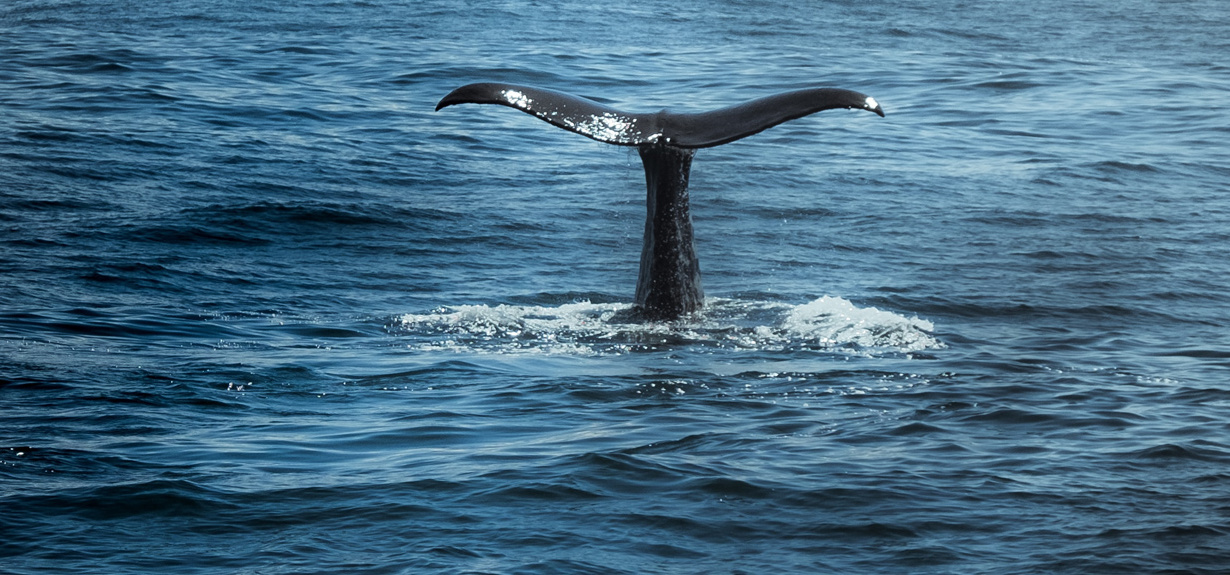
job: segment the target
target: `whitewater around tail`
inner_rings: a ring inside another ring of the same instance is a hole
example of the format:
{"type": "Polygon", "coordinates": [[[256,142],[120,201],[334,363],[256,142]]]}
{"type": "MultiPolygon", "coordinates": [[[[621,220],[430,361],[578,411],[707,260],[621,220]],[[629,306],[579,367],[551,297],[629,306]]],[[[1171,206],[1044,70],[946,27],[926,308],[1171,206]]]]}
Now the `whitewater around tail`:
{"type": "Polygon", "coordinates": [[[394,335],[411,337],[407,347],[422,351],[446,351],[476,353],[606,356],[692,346],[727,350],[804,351],[866,355],[903,354],[943,348],[944,344],[933,335],[934,325],[929,321],[871,307],[860,307],[841,297],[825,296],[803,304],[711,298],[706,303],[705,311],[670,322],[648,323],[629,320],[631,304],[581,301],[554,306],[524,305],[464,305],[441,307],[422,314],[405,314],[395,319],[388,328],[394,335]]]}

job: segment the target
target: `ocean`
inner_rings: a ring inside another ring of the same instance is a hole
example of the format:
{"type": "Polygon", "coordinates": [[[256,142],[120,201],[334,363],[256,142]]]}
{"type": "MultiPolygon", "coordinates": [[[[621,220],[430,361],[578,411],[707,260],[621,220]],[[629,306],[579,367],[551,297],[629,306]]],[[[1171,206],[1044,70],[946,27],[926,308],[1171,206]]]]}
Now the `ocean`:
{"type": "Polygon", "coordinates": [[[589,2],[7,0],[0,8],[0,573],[490,574],[655,573],[1230,573],[1230,19],[1224,0],[964,2],[726,0],[589,2]],[[832,109],[696,154],[691,176],[692,215],[707,302],[703,312],[667,323],[630,321],[645,215],[645,178],[635,149],[598,143],[501,106],[433,107],[452,88],[481,80],[524,84],[578,94],[622,110],[702,112],[793,89],[836,86],[873,95],[887,115],[832,109]]]}

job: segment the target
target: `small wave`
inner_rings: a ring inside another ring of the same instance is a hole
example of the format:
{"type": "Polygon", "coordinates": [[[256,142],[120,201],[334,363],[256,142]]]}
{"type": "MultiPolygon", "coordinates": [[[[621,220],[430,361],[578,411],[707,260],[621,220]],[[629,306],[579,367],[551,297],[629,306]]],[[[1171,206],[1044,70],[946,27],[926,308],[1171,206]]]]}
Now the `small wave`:
{"type": "Polygon", "coordinates": [[[787,335],[813,340],[825,346],[856,346],[860,348],[891,348],[903,351],[915,351],[943,346],[929,334],[935,329],[931,322],[915,318],[909,318],[873,307],[861,308],[842,298],[825,296],[806,304],[792,308],[786,318],[787,335]]]}
{"type": "Polygon", "coordinates": [[[1126,171],[1131,172],[1156,173],[1163,171],[1155,166],[1143,163],[1134,163],[1119,161],[1103,161],[1087,165],[1099,171],[1112,172],[1126,171]]]}
{"type": "Polygon", "coordinates": [[[1183,460],[1217,462],[1225,462],[1230,461],[1230,455],[1219,444],[1215,447],[1208,445],[1201,446],[1173,444],[1167,443],[1121,454],[1128,457],[1141,460],[1167,460],[1178,461],[1183,460]]]}
{"type": "Polygon", "coordinates": [[[443,307],[424,314],[405,314],[389,325],[392,332],[417,338],[409,347],[424,351],[443,351],[564,355],[607,355],[667,349],[691,345],[720,348],[783,351],[812,350],[863,354],[904,353],[945,347],[930,334],[934,328],[931,322],[869,307],[859,307],[842,298],[826,296],[801,305],[772,302],[710,298],[703,312],[669,323],[646,323],[630,320],[632,304],[581,301],[554,306],[524,305],[470,305],[443,307]]]}

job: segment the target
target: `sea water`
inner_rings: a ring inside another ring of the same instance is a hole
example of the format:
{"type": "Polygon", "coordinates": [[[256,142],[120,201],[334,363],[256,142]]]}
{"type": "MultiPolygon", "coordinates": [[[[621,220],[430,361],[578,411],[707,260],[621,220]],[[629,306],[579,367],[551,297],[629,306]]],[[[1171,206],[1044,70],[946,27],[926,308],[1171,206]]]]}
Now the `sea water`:
{"type": "Polygon", "coordinates": [[[987,2],[544,2],[7,0],[0,8],[0,572],[22,573],[1225,573],[1230,559],[1230,6],[1220,0],[987,2]],[[696,155],[690,192],[707,309],[672,323],[629,322],[645,212],[643,174],[634,150],[601,144],[495,105],[432,109],[450,89],[476,80],[520,83],[575,93],[630,112],[705,111],[800,87],[845,87],[875,96],[888,116],[829,110],[696,155]]]}

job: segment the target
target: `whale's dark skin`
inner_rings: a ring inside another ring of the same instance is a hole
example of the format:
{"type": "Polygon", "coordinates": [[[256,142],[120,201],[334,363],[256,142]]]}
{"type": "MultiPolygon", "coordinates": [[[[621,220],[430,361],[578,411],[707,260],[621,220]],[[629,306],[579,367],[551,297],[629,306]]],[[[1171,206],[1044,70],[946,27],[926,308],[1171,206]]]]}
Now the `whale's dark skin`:
{"type": "Polygon", "coordinates": [[[701,309],[703,302],[699,264],[694,247],[688,195],[688,178],[695,149],[717,146],[754,134],[784,122],[824,110],[838,108],[863,109],[884,117],[883,108],[871,97],[849,90],[826,88],[807,89],[783,93],[705,113],[683,114],[666,111],[644,114],[629,114],[587,99],[552,90],[502,83],[475,83],[454,89],[437,104],[436,110],[462,103],[497,104],[521,110],[556,126],[602,142],[638,148],[647,178],[647,215],[636,297],[637,314],[650,321],[672,320],[701,309]]]}

